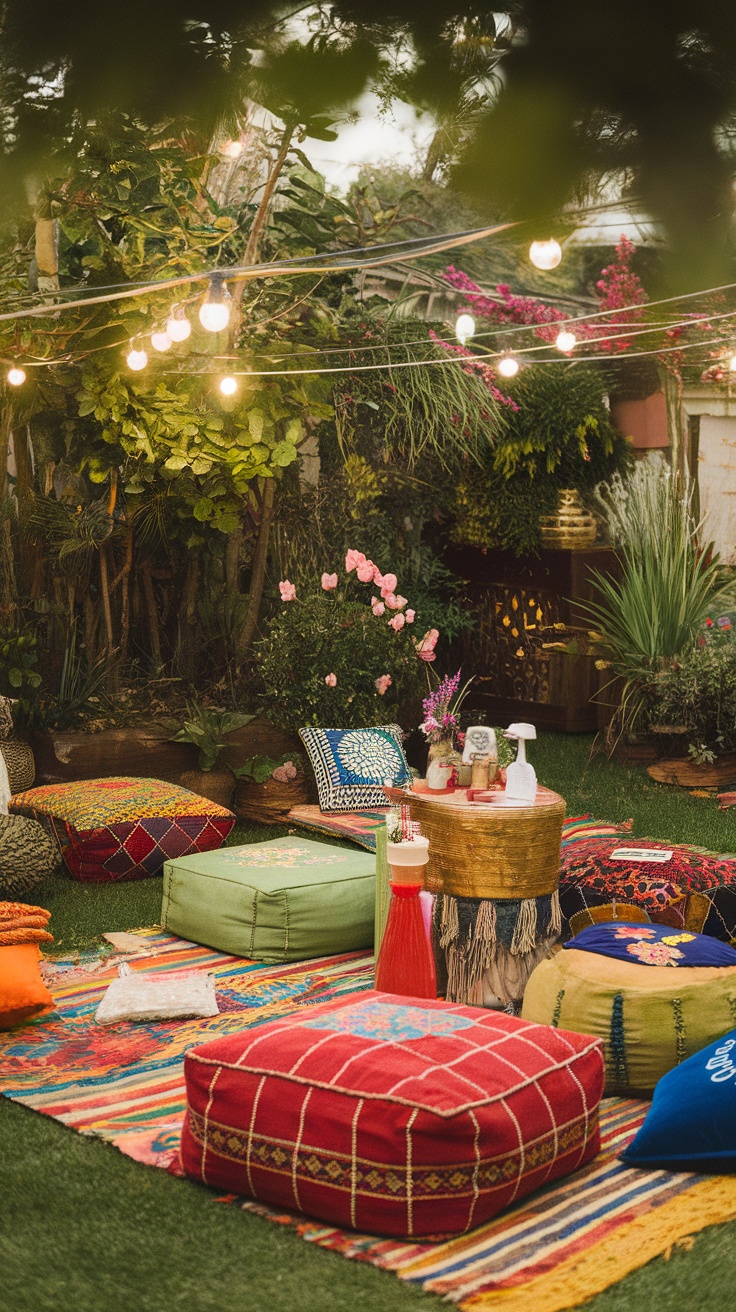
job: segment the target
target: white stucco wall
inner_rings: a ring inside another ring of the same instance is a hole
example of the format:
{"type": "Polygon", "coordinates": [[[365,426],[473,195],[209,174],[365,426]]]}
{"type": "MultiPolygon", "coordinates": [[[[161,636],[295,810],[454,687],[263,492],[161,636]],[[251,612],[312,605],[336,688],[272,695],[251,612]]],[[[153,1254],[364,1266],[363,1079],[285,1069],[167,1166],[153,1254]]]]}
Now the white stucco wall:
{"type": "Polygon", "coordinates": [[[730,564],[736,564],[736,417],[725,417],[703,414],[700,421],[698,472],[701,514],[705,517],[707,535],[714,541],[723,561],[730,564]]]}

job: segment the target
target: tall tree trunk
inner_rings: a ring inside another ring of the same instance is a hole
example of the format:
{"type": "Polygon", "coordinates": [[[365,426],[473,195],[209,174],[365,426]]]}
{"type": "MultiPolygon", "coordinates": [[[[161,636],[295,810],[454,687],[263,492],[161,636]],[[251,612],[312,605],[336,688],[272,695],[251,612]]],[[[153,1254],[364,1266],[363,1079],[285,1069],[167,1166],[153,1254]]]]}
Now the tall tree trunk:
{"type": "Polygon", "coordinates": [[[264,587],[270,535],[275,511],[275,502],[276,482],[274,478],[266,479],[263,496],[261,516],[252,567],[248,605],[243,626],[236,643],[236,659],[239,666],[244,660],[250,648],[257,626],[264,587]]]}
{"type": "Polygon", "coordinates": [[[13,430],[13,439],[16,473],[16,497],[18,509],[19,539],[19,561],[21,577],[21,585],[25,594],[32,591],[35,580],[38,574],[38,561],[41,551],[41,543],[30,533],[29,520],[33,497],[33,468],[28,425],[20,425],[13,430]]]}
{"type": "MultiPolygon", "coordinates": [[[[296,127],[294,122],[286,122],[279,143],[276,156],[269,170],[260,202],[253,221],[243,257],[243,265],[251,265],[256,262],[261,234],[265,224],[274,190],[287,158],[296,127]]],[[[232,350],[236,343],[241,321],[241,306],[246,284],[244,278],[236,282],[232,295],[232,319],[229,336],[229,346],[232,350]]]]}
{"type": "Polygon", "coordinates": [[[199,558],[192,553],[188,558],[183,592],[179,615],[179,636],[177,656],[177,664],[182,675],[187,678],[193,678],[197,671],[196,653],[197,649],[197,600],[199,585],[199,558]]]}
{"type": "Polygon", "coordinates": [[[243,531],[241,527],[228,535],[225,550],[225,588],[228,599],[233,599],[239,592],[239,562],[240,550],[243,538],[243,531]]]}
{"type": "Polygon", "coordinates": [[[48,293],[59,290],[58,237],[58,221],[49,218],[37,217],[35,227],[35,255],[37,270],[39,291],[48,293]]]}
{"type": "Polygon", "coordinates": [[[145,562],[142,569],[142,580],[148,621],[150,648],[152,660],[157,671],[162,667],[162,660],[160,634],[155,593],[152,580],[150,564],[145,562]]]}
{"type": "Polygon", "coordinates": [[[10,627],[16,618],[17,608],[17,591],[12,539],[7,467],[13,415],[12,406],[6,403],[0,412],[0,626],[10,627]]]}

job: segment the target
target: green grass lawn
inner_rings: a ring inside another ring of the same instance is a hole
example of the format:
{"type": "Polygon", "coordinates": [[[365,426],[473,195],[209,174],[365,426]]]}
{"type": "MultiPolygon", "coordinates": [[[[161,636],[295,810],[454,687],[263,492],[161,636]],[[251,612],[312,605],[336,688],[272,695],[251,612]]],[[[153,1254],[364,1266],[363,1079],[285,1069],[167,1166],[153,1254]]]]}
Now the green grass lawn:
{"type": "MultiPolygon", "coordinates": [[[[0,1098],[0,1312],[175,1312],[343,1312],[395,1312],[444,1304],[369,1266],[350,1262],[306,1244],[293,1232],[218,1202],[212,1192],[131,1161],[106,1144],[76,1134],[53,1121],[0,1098]]],[[[590,739],[548,734],[533,745],[530,754],[541,781],[564,795],[571,815],[587,811],[604,820],[633,819],[636,836],[692,842],[719,851],[736,851],[736,812],[718,813],[715,801],[652,783],[643,769],[627,769],[598,757],[589,760],[590,739]]],[[[659,1258],[589,1303],[594,1312],[663,1312],[679,1307],[697,1312],[733,1306],[733,1247],[736,1242],[736,1222],[701,1232],[690,1251],[678,1250],[669,1262],[659,1258]]],[[[51,908],[56,950],[69,951],[91,944],[100,933],[157,923],[160,909],[161,880],[109,886],[81,885],[61,876],[46,881],[32,898],[51,908]]],[[[238,828],[231,842],[250,842],[282,835],[286,829],[238,828]]]]}

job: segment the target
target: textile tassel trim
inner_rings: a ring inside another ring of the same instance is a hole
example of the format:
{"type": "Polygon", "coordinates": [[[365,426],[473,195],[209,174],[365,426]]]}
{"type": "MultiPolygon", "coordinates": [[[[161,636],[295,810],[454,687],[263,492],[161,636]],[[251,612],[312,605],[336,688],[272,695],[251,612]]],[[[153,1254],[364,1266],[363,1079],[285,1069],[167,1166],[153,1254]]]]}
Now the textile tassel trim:
{"type": "Polygon", "coordinates": [[[446,893],[436,897],[433,924],[433,937],[438,965],[438,982],[443,972],[440,957],[447,973],[447,998],[451,1001],[482,1005],[484,975],[502,954],[507,953],[522,959],[537,952],[549,937],[559,933],[560,913],[558,894],[540,896],[535,899],[490,899],[458,898],[446,893]]]}
{"type": "Polygon", "coordinates": [[[559,891],[555,890],[551,896],[550,901],[550,914],[547,929],[548,935],[556,938],[560,936],[562,931],[562,922],[559,891]]]}

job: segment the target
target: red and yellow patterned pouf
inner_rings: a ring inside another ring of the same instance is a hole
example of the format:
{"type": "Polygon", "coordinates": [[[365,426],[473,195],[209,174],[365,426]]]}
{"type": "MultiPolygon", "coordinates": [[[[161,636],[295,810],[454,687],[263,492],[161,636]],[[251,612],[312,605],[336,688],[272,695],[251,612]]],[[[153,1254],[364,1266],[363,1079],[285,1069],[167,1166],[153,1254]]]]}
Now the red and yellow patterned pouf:
{"type": "Polygon", "coordinates": [[[598,1153],[598,1109],[603,1087],[603,1053],[601,1040],[533,1024],[493,1011],[371,992],[344,998],[190,1050],[185,1061],[187,1105],[181,1148],[183,1171],[206,1184],[302,1212],[331,1224],[379,1234],[411,1237],[440,1237],[466,1232],[543,1185],[572,1172],[598,1153]]]}
{"type": "Polygon", "coordinates": [[[231,811],[176,785],[149,778],[115,777],[41,786],[12,796],[10,810],[45,823],[57,837],[65,863],[74,877],[81,881],[109,882],[142,878],[160,874],[164,861],[221,847],[236,821],[231,811]]]}

